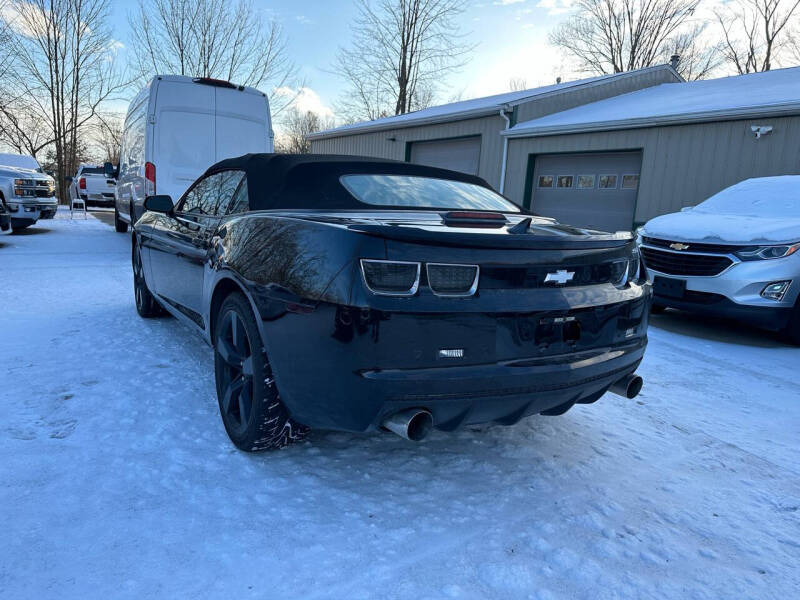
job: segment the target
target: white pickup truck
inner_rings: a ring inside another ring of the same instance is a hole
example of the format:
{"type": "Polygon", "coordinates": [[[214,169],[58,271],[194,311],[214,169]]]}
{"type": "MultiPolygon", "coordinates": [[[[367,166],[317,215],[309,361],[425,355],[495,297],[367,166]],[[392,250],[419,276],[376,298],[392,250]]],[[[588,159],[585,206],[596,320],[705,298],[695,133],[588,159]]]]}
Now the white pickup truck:
{"type": "MultiPolygon", "coordinates": [[[[4,205],[12,230],[18,231],[36,223],[40,219],[50,219],[55,216],[58,202],[55,196],[55,180],[43,172],[37,160],[31,156],[7,153],[0,153],[0,200],[4,205]]],[[[0,217],[0,229],[5,219],[0,217]]]]}
{"type": "Polygon", "coordinates": [[[114,194],[116,187],[116,180],[112,178],[107,178],[104,173],[104,169],[102,165],[81,164],[72,182],[71,196],[75,198],[80,198],[85,201],[87,206],[91,205],[112,207],[114,204],[114,194]]]}

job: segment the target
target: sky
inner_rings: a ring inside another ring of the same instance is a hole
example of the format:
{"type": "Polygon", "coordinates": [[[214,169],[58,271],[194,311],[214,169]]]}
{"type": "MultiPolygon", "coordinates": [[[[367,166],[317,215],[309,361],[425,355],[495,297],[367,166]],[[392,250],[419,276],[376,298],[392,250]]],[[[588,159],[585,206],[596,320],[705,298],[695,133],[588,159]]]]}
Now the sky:
{"type": "MultiPolygon", "coordinates": [[[[529,88],[554,83],[557,76],[571,74],[555,50],[548,45],[546,33],[566,15],[571,0],[474,0],[458,20],[459,25],[470,41],[477,45],[468,63],[461,71],[450,76],[436,103],[443,103],[459,97],[465,99],[508,91],[511,78],[523,78],[529,88]]],[[[354,3],[348,0],[253,0],[255,9],[264,12],[265,17],[276,19],[282,25],[287,42],[288,53],[298,66],[300,77],[306,87],[296,101],[300,110],[312,110],[324,116],[333,116],[334,104],[344,89],[344,82],[331,72],[332,62],[338,48],[350,41],[350,25],[356,15],[354,3]]],[[[135,43],[135,34],[129,27],[127,15],[137,5],[132,1],[113,0],[113,30],[124,46],[119,57],[124,60],[129,47],[135,43]]]]}

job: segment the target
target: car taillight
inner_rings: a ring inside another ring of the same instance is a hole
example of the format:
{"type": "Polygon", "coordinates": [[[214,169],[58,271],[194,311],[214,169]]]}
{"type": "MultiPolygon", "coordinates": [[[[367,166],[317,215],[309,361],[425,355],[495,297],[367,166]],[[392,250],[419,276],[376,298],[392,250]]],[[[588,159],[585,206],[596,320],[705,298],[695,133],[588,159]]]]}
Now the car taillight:
{"type": "Polygon", "coordinates": [[[412,296],[417,292],[419,285],[421,266],[420,262],[411,262],[379,260],[361,259],[361,269],[365,284],[370,291],[380,295],[403,296],[412,296]]]}
{"type": "Polygon", "coordinates": [[[151,196],[156,195],[156,172],[155,165],[149,162],[145,162],[145,196],[151,196]]]}
{"type": "Polygon", "coordinates": [[[426,264],[428,283],[434,294],[441,296],[471,296],[477,291],[479,277],[479,265],[466,265],[431,263],[426,264]]]}
{"type": "Polygon", "coordinates": [[[86,179],[82,177],[79,180],[79,188],[83,190],[87,189],[86,188],[86,179]]]}

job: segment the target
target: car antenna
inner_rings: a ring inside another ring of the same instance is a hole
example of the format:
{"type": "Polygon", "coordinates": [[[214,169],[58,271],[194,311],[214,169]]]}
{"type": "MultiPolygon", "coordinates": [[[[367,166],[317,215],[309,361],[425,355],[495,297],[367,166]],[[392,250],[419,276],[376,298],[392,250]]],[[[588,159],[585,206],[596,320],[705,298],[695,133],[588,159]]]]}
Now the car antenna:
{"type": "Polygon", "coordinates": [[[508,227],[507,231],[512,234],[522,234],[527,233],[532,221],[532,218],[528,217],[522,220],[516,224],[512,226],[508,227]]]}

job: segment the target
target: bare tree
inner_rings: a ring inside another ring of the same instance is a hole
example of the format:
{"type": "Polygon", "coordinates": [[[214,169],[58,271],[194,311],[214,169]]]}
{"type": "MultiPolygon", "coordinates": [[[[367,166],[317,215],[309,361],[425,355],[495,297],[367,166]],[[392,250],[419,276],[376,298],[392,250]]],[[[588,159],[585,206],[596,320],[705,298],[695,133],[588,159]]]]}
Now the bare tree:
{"type": "Polygon", "coordinates": [[[277,150],[282,153],[299,154],[309,153],[311,149],[311,144],[307,136],[313,133],[334,127],[333,119],[322,117],[316,113],[311,111],[302,112],[293,107],[287,113],[283,120],[283,131],[276,142],[277,150]]]}
{"type": "Polygon", "coordinates": [[[119,155],[123,130],[124,117],[118,114],[110,113],[108,114],[99,114],[93,126],[92,136],[99,151],[103,162],[107,161],[113,164],[119,164],[119,155]]]}
{"type": "Polygon", "coordinates": [[[577,0],[574,5],[576,12],[550,33],[550,43],[560,49],[577,64],[580,71],[597,74],[618,73],[647,67],[668,62],[672,54],[691,48],[693,57],[684,57],[678,67],[682,75],[700,72],[705,76],[710,68],[699,66],[708,62],[713,54],[713,50],[701,48],[702,26],[695,21],[694,16],[700,0],[577,0]]]}
{"type": "Polygon", "coordinates": [[[527,89],[527,80],[524,78],[512,78],[509,80],[508,87],[509,91],[522,91],[527,89]]]}
{"type": "Polygon", "coordinates": [[[771,70],[780,60],[784,50],[793,51],[793,32],[791,27],[800,17],[800,0],[735,0],[726,6],[726,10],[716,10],[716,15],[723,37],[723,52],[726,62],[735,67],[739,74],[771,70]]]}
{"type": "MultiPolygon", "coordinates": [[[[255,86],[268,85],[272,91],[292,83],[297,69],[288,56],[281,26],[275,19],[265,22],[250,0],[139,0],[138,11],[129,16],[130,27],[137,33],[137,43],[133,45],[133,63],[141,83],[158,74],[173,74],[224,79],[243,85],[255,86]]],[[[279,112],[286,104],[274,103],[273,112],[279,112]]],[[[271,93],[271,100],[277,99],[271,93]]]]}
{"type": "Polygon", "coordinates": [[[124,85],[117,74],[114,61],[114,41],[109,31],[109,0],[11,0],[3,13],[8,25],[8,63],[0,81],[0,113],[6,138],[16,135],[22,142],[18,147],[34,154],[46,149],[55,162],[60,199],[67,199],[65,176],[73,174],[78,165],[79,151],[85,142],[79,138],[102,104],[111,98],[124,85]]]}
{"type": "Polygon", "coordinates": [[[373,119],[383,116],[401,114],[426,107],[431,103],[446,76],[461,67],[474,46],[466,43],[456,24],[456,19],[466,8],[468,0],[357,0],[358,15],[352,28],[353,38],[350,46],[340,49],[334,64],[334,71],[345,80],[348,89],[336,109],[346,120],[373,119]]]}

